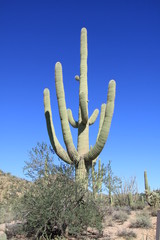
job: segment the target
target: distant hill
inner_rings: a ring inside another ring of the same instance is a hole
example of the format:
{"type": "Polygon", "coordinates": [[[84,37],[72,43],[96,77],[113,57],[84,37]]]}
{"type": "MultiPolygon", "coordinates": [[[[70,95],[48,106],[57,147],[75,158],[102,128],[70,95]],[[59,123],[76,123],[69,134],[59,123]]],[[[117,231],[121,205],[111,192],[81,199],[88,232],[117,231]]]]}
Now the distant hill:
{"type": "Polygon", "coordinates": [[[4,173],[1,169],[0,171],[0,203],[7,203],[9,200],[14,198],[22,194],[27,187],[32,183],[28,181],[14,176],[9,173],[4,173]]]}

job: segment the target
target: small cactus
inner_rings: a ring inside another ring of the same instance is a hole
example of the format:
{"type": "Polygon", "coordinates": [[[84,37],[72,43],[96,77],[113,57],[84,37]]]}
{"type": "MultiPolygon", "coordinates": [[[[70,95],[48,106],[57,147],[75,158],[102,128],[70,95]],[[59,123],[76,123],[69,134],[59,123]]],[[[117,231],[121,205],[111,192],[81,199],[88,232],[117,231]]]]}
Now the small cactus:
{"type": "Polygon", "coordinates": [[[92,184],[93,192],[93,196],[96,198],[99,192],[101,195],[102,190],[103,174],[103,166],[101,166],[101,161],[99,158],[98,165],[98,172],[95,171],[95,162],[92,163],[92,184]]]}
{"type": "Polygon", "coordinates": [[[149,188],[147,175],[147,171],[144,171],[144,177],[145,191],[146,201],[148,201],[148,197],[150,192],[149,188]]]}
{"type": "Polygon", "coordinates": [[[149,186],[148,184],[147,173],[148,172],[144,171],[144,175],[145,189],[146,202],[147,202],[149,206],[153,206],[155,207],[159,204],[160,200],[160,197],[158,193],[154,191],[151,191],[149,186]]]}
{"type": "Polygon", "coordinates": [[[133,202],[132,193],[130,192],[129,191],[128,198],[128,203],[131,208],[133,204],[133,202]]]}

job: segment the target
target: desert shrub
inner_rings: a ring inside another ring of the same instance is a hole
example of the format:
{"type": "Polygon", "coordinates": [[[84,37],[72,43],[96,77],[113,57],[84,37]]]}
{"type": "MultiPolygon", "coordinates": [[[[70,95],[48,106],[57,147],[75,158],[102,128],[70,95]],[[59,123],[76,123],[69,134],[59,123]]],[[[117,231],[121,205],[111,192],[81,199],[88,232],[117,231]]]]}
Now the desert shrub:
{"type": "Polygon", "coordinates": [[[131,228],[151,228],[152,226],[151,220],[149,215],[148,214],[144,212],[145,213],[137,214],[136,219],[131,222],[130,227],[131,228]]]}
{"type": "Polygon", "coordinates": [[[143,210],[145,207],[145,203],[140,201],[136,201],[138,202],[134,202],[131,207],[132,210],[143,210]]]}
{"type": "Polygon", "coordinates": [[[14,220],[15,220],[16,217],[14,211],[13,207],[10,203],[10,205],[1,203],[0,206],[0,224],[3,223],[10,222],[14,220]]]}
{"type": "Polygon", "coordinates": [[[156,207],[155,209],[155,207],[151,207],[150,212],[151,216],[156,217],[157,217],[157,211],[160,209],[156,207]]]}
{"type": "Polygon", "coordinates": [[[106,209],[106,214],[110,216],[111,215],[112,215],[115,210],[115,207],[106,205],[107,206],[106,209]]]}
{"type": "Polygon", "coordinates": [[[114,191],[114,205],[117,206],[132,206],[132,204],[136,201],[137,201],[138,196],[137,192],[138,192],[137,188],[137,184],[136,179],[135,177],[131,177],[130,179],[126,180],[125,179],[121,182],[121,186],[114,191]]]}
{"type": "Polygon", "coordinates": [[[83,186],[75,183],[74,178],[74,170],[72,166],[68,166],[64,164],[57,166],[50,160],[49,155],[51,150],[45,145],[39,145],[36,148],[32,149],[31,156],[31,162],[27,162],[27,166],[24,169],[29,171],[27,172],[28,176],[32,177],[34,181],[32,185],[28,189],[18,202],[16,211],[19,213],[19,218],[26,222],[24,228],[27,233],[36,237],[53,238],[56,236],[72,235],[77,237],[83,232],[87,230],[87,227],[93,227],[97,229],[101,232],[102,226],[103,214],[104,214],[100,207],[100,199],[94,200],[91,193],[83,188],[83,186]]]}
{"type": "Polygon", "coordinates": [[[121,237],[125,238],[127,240],[131,240],[129,239],[136,238],[137,237],[136,233],[132,231],[123,230],[119,232],[118,231],[118,236],[121,237]]]}
{"type": "Polygon", "coordinates": [[[121,223],[125,223],[123,222],[127,221],[128,217],[128,214],[125,212],[120,210],[121,211],[117,211],[113,213],[112,219],[121,223]]]}
{"type": "Polygon", "coordinates": [[[131,213],[131,207],[127,206],[116,206],[114,207],[115,211],[121,211],[127,213],[127,215],[130,215],[131,213]]]}
{"type": "Polygon", "coordinates": [[[33,185],[26,194],[22,197],[19,205],[20,209],[20,215],[22,220],[26,220],[26,225],[25,227],[27,232],[35,234],[38,237],[45,234],[48,236],[61,235],[65,235],[67,230],[72,235],[76,235],[80,234],[89,227],[96,227],[100,231],[102,227],[102,216],[96,203],[93,199],[91,195],[86,197],[86,193],[83,189],[79,194],[78,199],[75,193],[75,183],[66,177],[59,174],[56,177],[52,176],[48,177],[47,181],[44,179],[40,180],[33,185]]]}
{"type": "Polygon", "coordinates": [[[111,161],[109,161],[105,169],[104,170],[104,175],[103,182],[105,187],[105,191],[106,190],[108,194],[107,199],[107,204],[112,205],[113,203],[113,196],[112,196],[121,186],[121,179],[119,177],[115,176],[112,170],[111,161]]]}

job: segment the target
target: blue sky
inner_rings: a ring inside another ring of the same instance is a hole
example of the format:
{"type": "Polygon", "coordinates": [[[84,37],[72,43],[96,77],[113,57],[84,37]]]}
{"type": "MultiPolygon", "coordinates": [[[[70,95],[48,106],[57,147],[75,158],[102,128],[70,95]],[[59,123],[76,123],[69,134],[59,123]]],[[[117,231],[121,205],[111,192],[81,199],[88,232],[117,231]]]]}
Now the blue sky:
{"type": "MultiPolygon", "coordinates": [[[[159,176],[160,162],[160,55],[160,2],[155,0],[91,0],[74,1],[70,0],[44,0],[10,1],[0,0],[0,86],[1,90],[0,99],[0,169],[20,177],[24,177],[23,172],[24,161],[28,160],[28,151],[39,142],[44,141],[50,145],[45,122],[43,102],[43,91],[45,87],[50,88],[53,117],[56,133],[60,143],[64,146],[59,117],[56,96],[54,78],[54,65],[59,60],[62,64],[67,107],[72,109],[74,116],[78,118],[78,83],[73,77],[79,73],[80,53],[80,31],[82,27],[86,27],[88,32],[88,77],[89,99],[89,114],[96,108],[100,109],[102,103],[106,102],[108,83],[110,79],[115,79],[117,85],[114,115],[109,136],[104,149],[100,156],[102,163],[107,164],[111,159],[113,174],[126,179],[136,176],[139,192],[144,190],[143,176],[144,170],[147,170],[149,183],[152,189],[160,188],[160,180],[159,176]]],[[[99,117],[95,124],[90,127],[90,144],[94,145],[97,135],[99,123],[99,117]]],[[[77,138],[77,130],[71,129],[76,146],[77,138]]]]}

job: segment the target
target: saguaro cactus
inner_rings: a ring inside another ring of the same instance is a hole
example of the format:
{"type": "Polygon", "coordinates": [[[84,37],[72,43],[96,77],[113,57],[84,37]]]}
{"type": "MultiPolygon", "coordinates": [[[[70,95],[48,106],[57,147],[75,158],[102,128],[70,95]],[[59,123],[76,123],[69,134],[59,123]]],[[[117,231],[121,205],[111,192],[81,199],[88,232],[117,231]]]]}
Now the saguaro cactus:
{"type": "Polygon", "coordinates": [[[75,165],[76,177],[76,181],[82,180],[86,178],[89,167],[92,166],[92,161],[98,157],[102,150],[105,144],[108,137],[109,132],[114,109],[115,91],[116,85],[114,80],[110,80],[108,87],[107,103],[102,105],[101,110],[100,121],[98,135],[96,142],[93,148],[89,149],[89,126],[93,124],[96,121],[99,111],[98,109],[94,110],[93,114],[89,117],[88,110],[88,96],[87,73],[87,59],[88,55],[87,42],[87,32],[86,28],[82,28],[81,31],[80,58],[80,76],[75,77],[79,82],[79,117],[78,122],[74,120],[71,110],[66,108],[65,96],[63,84],[62,66],[60,62],[57,62],[55,66],[55,81],[57,97],[63,137],[66,146],[66,150],[61,146],[56,136],[56,135],[52,119],[52,115],[50,101],[50,93],[48,89],[44,89],[44,100],[45,114],[48,132],[51,144],[57,155],[63,160],[67,163],[75,165]],[[77,150],[74,146],[69,124],[70,123],[74,128],[78,128],[78,141],[77,150]]]}
{"type": "Polygon", "coordinates": [[[147,171],[144,171],[144,179],[145,191],[146,201],[148,201],[148,198],[150,190],[149,188],[147,175],[147,171]]]}
{"type": "Polygon", "coordinates": [[[95,164],[97,163],[93,162],[92,163],[92,184],[93,194],[94,198],[96,198],[99,192],[100,194],[102,193],[102,189],[103,175],[103,165],[101,165],[101,161],[99,158],[98,165],[98,171],[95,171],[95,164]]]}
{"type": "Polygon", "coordinates": [[[144,176],[145,192],[146,200],[149,206],[154,206],[154,207],[159,204],[160,200],[160,196],[159,195],[156,191],[152,191],[150,190],[150,186],[148,184],[147,171],[144,171],[144,176]]]}

